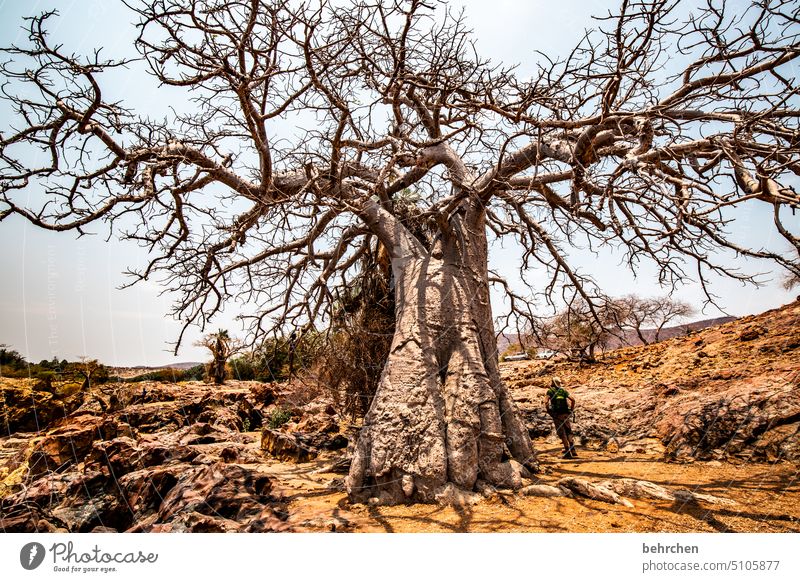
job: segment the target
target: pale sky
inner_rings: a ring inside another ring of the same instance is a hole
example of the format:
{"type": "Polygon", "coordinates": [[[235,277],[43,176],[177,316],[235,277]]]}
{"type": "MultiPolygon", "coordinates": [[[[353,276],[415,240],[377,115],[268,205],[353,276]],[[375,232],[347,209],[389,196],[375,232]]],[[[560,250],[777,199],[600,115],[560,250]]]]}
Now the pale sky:
{"type": "MultiPolygon", "coordinates": [[[[0,342],[11,345],[33,362],[54,357],[71,359],[85,355],[112,365],[163,365],[171,362],[207,359],[204,350],[191,346],[201,332],[189,333],[178,356],[173,356],[168,343],[176,339],[180,327],[167,316],[171,299],[152,281],[123,291],[117,288],[126,281],[121,271],[142,266],[147,261],[146,253],[131,243],[106,242],[102,234],[76,239],[74,234],[44,232],[15,217],[0,224],[0,325],[0,342]]],[[[558,56],[573,47],[585,28],[591,27],[590,13],[602,13],[616,3],[576,0],[518,2],[506,0],[488,2],[464,1],[481,53],[497,62],[519,63],[522,75],[532,65],[534,49],[558,56]]],[[[110,0],[25,2],[0,0],[0,45],[24,42],[20,18],[56,7],[62,15],[51,22],[51,35],[73,52],[84,53],[102,46],[107,57],[131,56],[132,17],[124,6],[110,0]]],[[[779,284],[780,275],[769,275],[770,264],[744,263],[745,271],[765,273],[766,286],[757,289],[726,280],[713,280],[712,289],[730,315],[754,314],[790,302],[798,293],[784,291],[779,284]]],[[[619,264],[619,257],[576,253],[574,263],[593,273],[607,294],[618,295],[634,292],[643,296],[664,294],[654,281],[652,270],[644,268],[636,279],[619,264]]],[[[155,83],[134,70],[105,76],[107,91],[141,113],[160,114],[170,104],[180,103],[181,94],[164,90],[154,91],[155,83]]],[[[771,206],[753,206],[741,209],[737,229],[741,240],[769,244],[777,240],[770,225],[771,206]]],[[[491,259],[496,268],[513,277],[521,251],[509,243],[491,259]]],[[[234,304],[211,328],[227,327],[235,336],[242,326],[232,318],[238,312],[234,304]]],[[[689,282],[676,295],[699,307],[703,296],[697,284],[689,282]]],[[[6,127],[7,109],[0,105],[0,126],[6,127]]],[[[718,316],[717,310],[708,310],[696,318],[718,316]]],[[[496,311],[503,306],[496,298],[496,311]]]]}

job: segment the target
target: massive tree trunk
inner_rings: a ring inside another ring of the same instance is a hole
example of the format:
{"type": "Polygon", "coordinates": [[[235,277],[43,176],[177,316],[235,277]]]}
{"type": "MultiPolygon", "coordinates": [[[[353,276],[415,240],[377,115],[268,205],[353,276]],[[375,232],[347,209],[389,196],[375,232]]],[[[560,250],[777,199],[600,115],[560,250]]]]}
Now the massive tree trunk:
{"type": "Polygon", "coordinates": [[[429,249],[395,240],[392,256],[396,306],[396,329],[390,353],[372,404],[366,416],[346,483],[349,495],[355,502],[377,497],[380,502],[433,501],[449,482],[461,489],[473,490],[479,480],[498,486],[513,487],[520,486],[520,464],[533,468],[535,459],[528,433],[499,375],[496,344],[489,298],[486,237],[482,209],[470,208],[462,220],[451,221],[451,231],[437,239],[429,249]]]}

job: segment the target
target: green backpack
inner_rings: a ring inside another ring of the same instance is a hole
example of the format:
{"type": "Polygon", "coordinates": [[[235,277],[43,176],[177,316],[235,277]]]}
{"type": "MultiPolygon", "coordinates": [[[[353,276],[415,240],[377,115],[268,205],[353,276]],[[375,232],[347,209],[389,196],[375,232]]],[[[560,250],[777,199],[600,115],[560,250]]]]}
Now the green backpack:
{"type": "Polygon", "coordinates": [[[550,409],[553,414],[565,414],[570,412],[569,404],[567,399],[569,395],[565,389],[561,388],[552,388],[547,392],[550,400],[550,409]]]}

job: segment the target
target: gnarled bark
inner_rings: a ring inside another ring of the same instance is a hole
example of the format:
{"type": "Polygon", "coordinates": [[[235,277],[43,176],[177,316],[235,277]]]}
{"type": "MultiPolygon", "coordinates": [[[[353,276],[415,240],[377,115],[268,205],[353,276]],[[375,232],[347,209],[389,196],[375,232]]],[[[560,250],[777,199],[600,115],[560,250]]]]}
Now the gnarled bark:
{"type": "Polygon", "coordinates": [[[451,232],[425,249],[420,245],[403,244],[403,237],[395,234],[392,255],[397,310],[396,327],[390,354],[371,408],[366,417],[346,484],[353,501],[377,497],[382,504],[409,501],[433,501],[436,493],[449,482],[466,491],[474,488],[478,479],[498,486],[520,487],[519,466],[509,461],[513,458],[532,468],[535,463],[531,442],[499,374],[487,279],[486,240],[481,209],[468,210],[464,220],[455,220],[451,232]]]}

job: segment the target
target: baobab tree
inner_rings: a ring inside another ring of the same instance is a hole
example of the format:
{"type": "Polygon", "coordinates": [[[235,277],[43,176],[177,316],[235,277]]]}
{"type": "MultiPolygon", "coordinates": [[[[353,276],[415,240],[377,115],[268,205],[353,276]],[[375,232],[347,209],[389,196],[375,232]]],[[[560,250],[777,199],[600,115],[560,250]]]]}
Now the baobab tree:
{"type": "Polygon", "coordinates": [[[232,338],[229,334],[227,330],[219,329],[216,333],[208,334],[195,344],[201,347],[205,347],[211,353],[212,359],[207,368],[207,378],[218,385],[224,384],[227,375],[226,366],[229,359],[243,349],[243,345],[239,341],[232,338]]]}
{"type": "Polygon", "coordinates": [[[524,248],[521,273],[538,264],[536,287],[548,298],[580,296],[591,311],[600,293],[590,277],[570,264],[570,247],[618,246],[631,269],[648,259],[657,265],[660,284],[673,286],[691,274],[703,282],[712,272],[748,281],[752,276],[718,260],[720,248],[746,258],[768,259],[792,273],[800,273],[798,234],[785,217],[800,201],[790,184],[800,171],[796,66],[800,55],[797,2],[759,1],[750,7],[649,0],[623,1],[562,60],[537,55],[537,73],[524,77],[480,57],[463,17],[442,4],[417,0],[301,3],[259,0],[129,0],[139,25],[136,49],[157,83],[186,89],[187,107],[160,121],[143,117],[107,97],[103,73],[126,62],[73,54],[47,37],[53,13],[28,20],[29,42],[6,50],[4,94],[16,113],[2,133],[0,219],[21,218],[43,229],[84,233],[100,225],[149,248],[152,260],[134,278],[158,278],[176,300],[172,314],[186,326],[203,326],[235,297],[247,301],[252,342],[272,330],[304,329],[330,321],[337,301],[332,291],[353,279],[364,254],[382,252],[390,259],[396,323],[390,353],[358,440],[346,486],[352,499],[431,501],[448,484],[470,491],[479,482],[516,486],[522,466],[536,462],[529,435],[499,374],[489,285],[506,292],[517,315],[531,314],[531,304],[488,266],[490,240],[513,238],[524,248]],[[734,236],[738,205],[769,204],[776,232],[791,244],[792,254],[747,246],[734,236]],[[415,193],[413,203],[398,201],[403,191],[415,193]]]}

